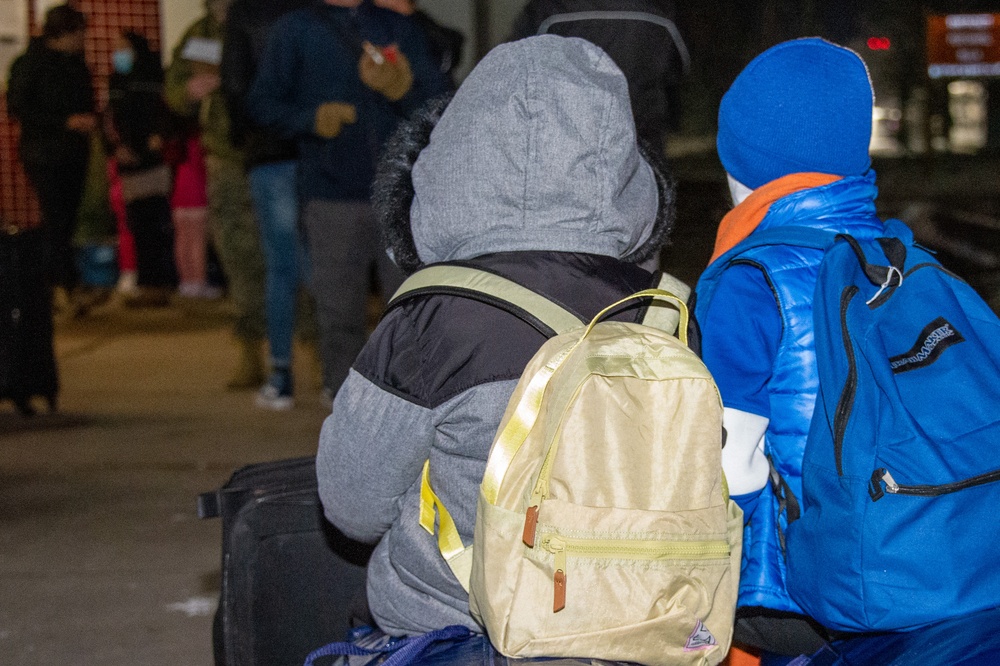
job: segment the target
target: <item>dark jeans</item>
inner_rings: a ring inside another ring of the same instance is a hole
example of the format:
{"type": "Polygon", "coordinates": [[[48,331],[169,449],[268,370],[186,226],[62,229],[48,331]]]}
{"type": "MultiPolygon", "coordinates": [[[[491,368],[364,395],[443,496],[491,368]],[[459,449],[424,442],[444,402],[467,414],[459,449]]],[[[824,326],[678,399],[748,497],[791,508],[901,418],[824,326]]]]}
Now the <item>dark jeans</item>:
{"type": "Polygon", "coordinates": [[[25,171],[36,193],[41,210],[42,226],[46,236],[45,271],[51,285],[72,289],[79,280],[72,241],[77,227],[77,215],[84,189],[87,167],[87,157],[84,153],[79,161],[49,164],[24,164],[25,171]]]}
{"type": "Polygon", "coordinates": [[[134,237],[137,256],[137,285],[147,287],[176,287],[177,278],[174,260],[174,239],[169,202],[165,196],[151,196],[126,203],[126,215],[128,227],[134,237]]]}
{"type": "Polygon", "coordinates": [[[249,182],[254,204],[266,266],[265,299],[267,332],[272,367],[290,368],[296,320],[296,314],[299,288],[308,273],[307,256],[302,235],[299,230],[299,204],[297,192],[297,162],[293,160],[263,164],[253,167],[249,173],[249,182]]]}

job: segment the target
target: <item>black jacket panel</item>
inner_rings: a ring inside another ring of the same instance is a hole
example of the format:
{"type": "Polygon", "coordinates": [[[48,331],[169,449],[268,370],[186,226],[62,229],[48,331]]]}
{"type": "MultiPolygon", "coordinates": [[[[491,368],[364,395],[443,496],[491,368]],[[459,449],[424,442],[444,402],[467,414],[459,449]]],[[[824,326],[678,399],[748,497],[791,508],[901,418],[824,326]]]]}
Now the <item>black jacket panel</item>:
{"type": "MultiPolygon", "coordinates": [[[[355,362],[355,370],[380,387],[421,406],[433,408],[468,389],[487,382],[517,379],[529,361],[546,339],[537,329],[505,310],[476,300],[452,295],[431,294],[415,296],[390,309],[385,318],[355,362]]],[[[547,252],[512,252],[487,255],[462,263],[503,276],[544,295],[588,322],[604,307],[629,294],[655,286],[658,277],[637,266],[600,255],[547,252]]],[[[642,303],[636,302],[622,307],[613,318],[626,321],[640,321],[646,309],[642,303]]]]}

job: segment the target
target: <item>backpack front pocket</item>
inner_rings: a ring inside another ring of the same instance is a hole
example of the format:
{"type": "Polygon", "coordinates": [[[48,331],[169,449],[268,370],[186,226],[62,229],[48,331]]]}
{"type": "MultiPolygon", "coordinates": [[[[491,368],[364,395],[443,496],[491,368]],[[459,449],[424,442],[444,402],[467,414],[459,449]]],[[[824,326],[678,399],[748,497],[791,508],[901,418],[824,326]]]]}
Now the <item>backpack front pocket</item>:
{"type": "Polygon", "coordinates": [[[641,562],[674,562],[685,561],[720,560],[727,565],[731,550],[728,542],[723,540],[703,541],[672,541],[591,539],[573,538],[553,533],[543,533],[540,540],[541,548],[554,556],[553,573],[553,613],[565,609],[568,580],[568,559],[575,558],[602,561],[612,564],[616,561],[641,562]]]}

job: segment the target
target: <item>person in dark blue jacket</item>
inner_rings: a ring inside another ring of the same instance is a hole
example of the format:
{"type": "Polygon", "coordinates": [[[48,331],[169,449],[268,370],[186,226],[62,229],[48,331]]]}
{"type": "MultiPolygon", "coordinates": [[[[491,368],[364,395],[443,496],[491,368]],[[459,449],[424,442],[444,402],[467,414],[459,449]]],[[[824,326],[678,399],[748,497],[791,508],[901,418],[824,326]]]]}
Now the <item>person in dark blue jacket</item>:
{"type": "Polygon", "coordinates": [[[717,381],[725,409],[726,442],[722,460],[732,497],[743,509],[746,523],[735,642],[783,655],[810,654],[823,646],[825,631],[805,615],[785,589],[786,568],[785,531],[795,512],[801,495],[803,454],[818,389],[811,302],[823,251],[786,245],[740,246],[741,241],[774,228],[808,227],[872,239],[884,228],[875,211],[876,186],[869,156],[873,94],[866,66],[856,52],[812,37],[781,43],[758,56],[739,74],[720,104],[717,150],[728,176],[735,207],[721,222],[710,268],[698,283],[696,314],[702,332],[702,358],[717,381]]]}
{"type": "Polygon", "coordinates": [[[366,340],[366,308],[371,270],[376,266],[382,291],[390,293],[402,282],[402,275],[379,248],[378,234],[368,201],[380,148],[402,118],[449,87],[448,79],[433,63],[424,37],[412,19],[359,0],[324,0],[282,16],[272,27],[265,53],[247,99],[247,108],[256,123],[297,141],[299,153],[299,187],[311,269],[310,284],[316,303],[325,392],[332,399],[366,340]]]}

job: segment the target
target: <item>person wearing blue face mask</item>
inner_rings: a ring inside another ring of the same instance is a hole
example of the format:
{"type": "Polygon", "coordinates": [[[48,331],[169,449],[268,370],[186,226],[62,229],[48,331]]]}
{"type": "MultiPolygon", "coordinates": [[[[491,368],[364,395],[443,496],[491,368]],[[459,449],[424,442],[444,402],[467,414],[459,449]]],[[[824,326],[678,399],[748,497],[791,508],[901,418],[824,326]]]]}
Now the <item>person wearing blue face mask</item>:
{"type": "Polygon", "coordinates": [[[126,75],[131,73],[134,65],[135,57],[134,51],[129,48],[119,48],[112,53],[113,68],[116,73],[126,75]]]}
{"type": "Polygon", "coordinates": [[[164,140],[169,128],[169,112],[163,99],[163,74],[158,53],[151,51],[147,38],[128,30],[119,36],[112,58],[114,69],[109,81],[110,138],[114,146],[126,204],[127,225],[135,238],[138,265],[137,278],[138,291],[129,303],[136,305],[166,305],[176,283],[171,215],[168,198],[171,190],[171,172],[163,157],[164,140]]]}

